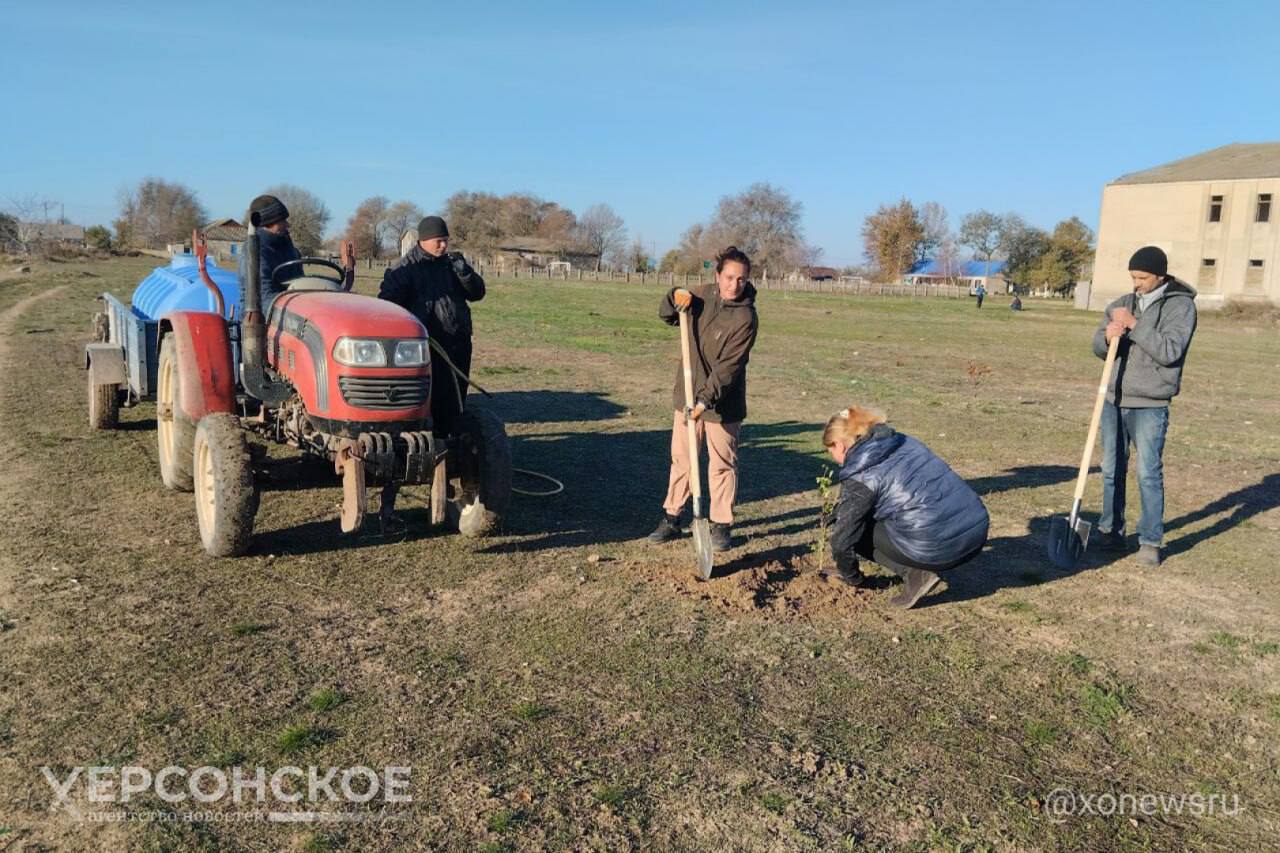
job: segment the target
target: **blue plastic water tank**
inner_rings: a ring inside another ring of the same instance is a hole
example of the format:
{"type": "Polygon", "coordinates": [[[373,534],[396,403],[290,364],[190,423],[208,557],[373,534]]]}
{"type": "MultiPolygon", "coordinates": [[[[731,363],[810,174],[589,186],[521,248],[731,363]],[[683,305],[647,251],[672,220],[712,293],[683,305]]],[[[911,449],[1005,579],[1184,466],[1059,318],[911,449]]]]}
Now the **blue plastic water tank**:
{"type": "MultiPolygon", "coordinates": [[[[169,265],[155,268],[137,287],[130,298],[133,312],[146,319],[155,320],[174,310],[213,312],[217,309],[214,298],[200,277],[195,254],[174,254],[169,265]]],[[[237,273],[220,269],[210,257],[206,262],[206,270],[222,294],[227,316],[238,309],[240,301],[240,280],[237,273]]]]}

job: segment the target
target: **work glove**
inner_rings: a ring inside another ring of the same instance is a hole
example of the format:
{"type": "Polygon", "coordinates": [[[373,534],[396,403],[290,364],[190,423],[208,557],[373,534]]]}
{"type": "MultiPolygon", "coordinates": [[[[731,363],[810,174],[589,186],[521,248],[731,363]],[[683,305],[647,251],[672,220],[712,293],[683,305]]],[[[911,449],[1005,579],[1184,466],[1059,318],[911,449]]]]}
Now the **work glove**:
{"type": "Polygon", "coordinates": [[[705,412],[708,406],[701,402],[697,402],[693,408],[685,406],[685,416],[686,422],[691,420],[696,422],[705,412]]]}
{"type": "Polygon", "coordinates": [[[673,291],[672,300],[674,305],[678,311],[687,311],[691,309],[693,296],[691,292],[684,288],[678,288],[673,291]]]}
{"type": "Polygon", "coordinates": [[[452,265],[453,269],[459,278],[465,278],[470,275],[471,269],[461,252],[452,252],[447,255],[452,265]]]}

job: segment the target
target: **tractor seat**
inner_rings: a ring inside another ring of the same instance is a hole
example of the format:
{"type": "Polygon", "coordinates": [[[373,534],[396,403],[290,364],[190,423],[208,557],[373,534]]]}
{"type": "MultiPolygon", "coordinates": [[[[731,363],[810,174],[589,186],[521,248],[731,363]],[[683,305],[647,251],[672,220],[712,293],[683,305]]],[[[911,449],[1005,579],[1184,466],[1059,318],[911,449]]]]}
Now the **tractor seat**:
{"type": "Polygon", "coordinates": [[[344,290],[342,282],[323,276],[302,276],[289,280],[288,291],[325,291],[340,292],[344,290]]]}

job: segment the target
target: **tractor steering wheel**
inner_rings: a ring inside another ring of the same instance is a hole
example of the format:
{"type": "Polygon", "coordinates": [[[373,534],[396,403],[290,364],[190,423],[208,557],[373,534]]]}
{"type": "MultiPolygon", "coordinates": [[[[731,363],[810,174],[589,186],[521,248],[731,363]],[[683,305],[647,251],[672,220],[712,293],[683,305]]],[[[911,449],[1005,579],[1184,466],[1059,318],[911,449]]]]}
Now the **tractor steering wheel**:
{"type": "Polygon", "coordinates": [[[300,269],[306,265],[317,265],[326,267],[336,272],[337,276],[332,278],[326,275],[319,275],[314,277],[336,284],[338,290],[346,290],[346,272],[342,267],[326,259],[311,257],[306,257],[286,262],[276,267],[271,274],[271,283],[278,288],[283,287],[285,283],[280,280],[281,272],[296,267],[300,269]]]}

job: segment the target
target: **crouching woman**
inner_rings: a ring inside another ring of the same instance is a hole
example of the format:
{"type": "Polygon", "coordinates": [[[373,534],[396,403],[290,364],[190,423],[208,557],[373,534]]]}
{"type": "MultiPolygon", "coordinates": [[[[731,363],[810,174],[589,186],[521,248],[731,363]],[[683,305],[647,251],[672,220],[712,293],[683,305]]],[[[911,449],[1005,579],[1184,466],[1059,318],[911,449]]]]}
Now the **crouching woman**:
{"type": "Polygon", "coordinates": [[[834,415],[827,423],[822,441],[841,468],[837,478],[841,489],[830,541],[835,563],[842,581],[857,587],[865,580],[857,565],[861,556],[893,571],[904,579],[903,589],[890,603],[901,608],[911,608],[941,580],[937,574],[960,566],[978,555],[986,541],[989,523],[988,512],[977,494],[942,460],[920,441],[892,429],[882,414],[855,406],[834,415]]]}

